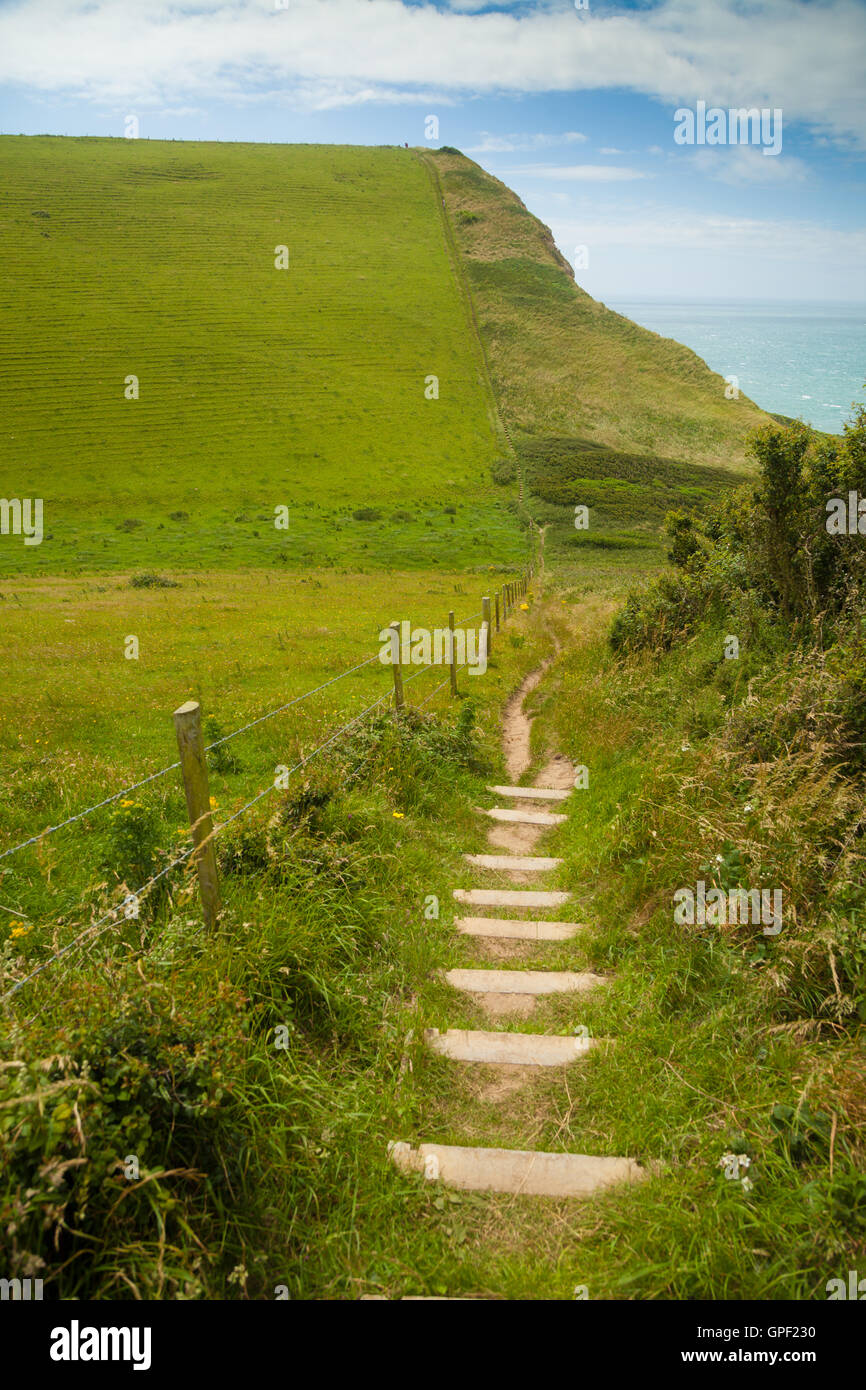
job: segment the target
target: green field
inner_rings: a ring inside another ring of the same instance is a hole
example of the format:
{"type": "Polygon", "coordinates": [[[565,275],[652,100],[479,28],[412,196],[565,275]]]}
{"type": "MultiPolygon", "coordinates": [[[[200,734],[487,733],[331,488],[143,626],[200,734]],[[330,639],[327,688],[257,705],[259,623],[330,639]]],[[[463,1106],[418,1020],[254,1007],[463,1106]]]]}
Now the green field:
{"type": "Polygon", "coordinates": [[[0,573],[85,572],[162,564],[206,568],[245,565],[460,565],[517,558],[522,550],[507,490],[493,486],[488,467],[498,454],[489,389],[445,239],[441,215],[427,169],[409,152],[388,148],[190,144],[117,140],[1,137],[0,245],[5,269],[0,344],[0,408],[4,420],[0,496],[44,498],[45,540],[29,548],[13,537],[0,538],[0,573]],[[289,530],[274,527],[277,506],[289,507],[289,530]],[[289,269],[275,269],[277,246],[288,246],[289,269]],[[125,399],[127,376],[138,377],[139,399],[125,399]],[[438,377],[439,399],[424,398],[430,375],[438,377]]]}
{"type": "MultiPolygon", "coordinates": [[[[172,711],[189,698],[200,700],[206,717],[217,724],[207,743],[240,728],[377,654],[379,630],[395,619],[430,628],[447,627],[449,610],[479,626],[481,578],[413,571],[386,574],[236,574],[227,587],[224,575],[181,574],[172,588],[135,589],[125,581],[42,578],[0,599],[5,663],[15,676],[0,688],[0,754],[3,763],[0,850],[177,761],[172,711]],[[125,657],[127,636],[138,637],[138,658],[125,657]]],[[[109,863],[120,804],[116,803],[0,863],[0,898],[31,920],[77,920],[86,902],[114,901],[120,880],[109,863]],[[92,872],[104,860],[109,876],[92,872]]],[[[222,814],[228,815],[273,780],[274,765],[292,765],[392,688],[391,670],[376,661],[225,745],[234,758],[227,780],[217,763],[213,780],[222,814]]],[[[186,816],[178,771],[132,797],[155,815],[154,837],[166,850],[175,851],[186,816]]],[[[412,705],[426,699],[448,675],[441,667],[417,667],[406,673],[406,698],[412,705]]],[[[483,678],[465,676],[465,689],[470,693],[483,678]]],[[[492,574],[484,592],[502,581],[492,574]]]]}

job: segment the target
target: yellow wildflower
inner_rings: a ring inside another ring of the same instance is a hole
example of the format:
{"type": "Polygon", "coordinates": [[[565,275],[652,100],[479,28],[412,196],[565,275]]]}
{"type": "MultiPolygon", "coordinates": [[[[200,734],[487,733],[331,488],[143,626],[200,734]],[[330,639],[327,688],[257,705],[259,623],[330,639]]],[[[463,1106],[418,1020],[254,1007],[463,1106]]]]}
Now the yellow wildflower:
{"type": "Polygon", "coordinates": [[[399,812],[395,811],[392,813],[393,817],[399,819],[404,818],[404,813],[399,812]]]}

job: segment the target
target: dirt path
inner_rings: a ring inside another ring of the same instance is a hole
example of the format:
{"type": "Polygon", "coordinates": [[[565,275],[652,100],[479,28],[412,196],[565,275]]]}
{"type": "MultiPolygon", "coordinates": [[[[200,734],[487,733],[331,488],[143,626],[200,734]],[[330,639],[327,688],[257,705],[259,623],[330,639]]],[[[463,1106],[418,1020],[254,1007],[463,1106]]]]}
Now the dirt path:
{"type": "Polygon", "coordinates": [[[580,937],[592,929],[584,922],[562,919],[560,913],[575,897],[571,891],[545,886],[565,860],[535,850],[539,842],[567,820],[566,802],[574,792],[574,768],[566,756],[548,751],[530,786],[517,783],[532,768],[531,739],[533,719],[524,704],[556,660],[560,645],[554,636],[557,652],[526,677],[506,705],[501,732],[510,783],[486,788],[507,805],[475,808],[489,819],[485,854],[464,854],[460,879],[473,885],[451,890],[460,907],[453,924],[463,943],[460,966],[439,973],[455,992],[447,1029],[424,1028],[424,1044],[458,1069],[428,1104],[427,1133],[415,1144],[400,1139],[389,1146],[391,1160],[405,1171],[423,1172],[426,1179],[466,1191],[583,1199],[618,1183],[642,1181],[647,1174],[631,1157],[571,1151],[555,1142],[548,1152],[536,1144],[554,1099],[549,1081],[558,1074],[570,1103],[569,1071],[596,1047],[607,1048],[610,1040],[589,1035],[587,1028],[564,1027],[547,1003],[551,996],[580,995],[607,988],[611,979],[587,969],[580,937]],[[574,968],[551,969],[545,957],[564,948],[543,945],[574,940],[574,968]],[[447,1143],[436,1140],[437,1130],[447,1134],[447,1143]],[[536,1018],[538,1026],[527,1028],[524,1021],[536,1018]]]}

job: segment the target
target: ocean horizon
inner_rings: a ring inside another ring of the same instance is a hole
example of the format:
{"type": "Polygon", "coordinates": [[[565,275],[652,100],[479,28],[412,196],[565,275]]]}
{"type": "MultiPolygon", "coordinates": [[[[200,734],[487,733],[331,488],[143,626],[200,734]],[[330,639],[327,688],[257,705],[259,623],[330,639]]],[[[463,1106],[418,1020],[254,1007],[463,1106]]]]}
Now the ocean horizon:
{"type": "Polygon", "coordinates": [[[863,401],[866,378],[866,304],[825,301],[696,300],[644,297],[605,301],[608,307],[647,328],[689,346],[718,374],[737,377],[739,390],[768,412],[799,418],[820,430],[841,435],[844,422],[851,417],[853,401],[863,401]]]}

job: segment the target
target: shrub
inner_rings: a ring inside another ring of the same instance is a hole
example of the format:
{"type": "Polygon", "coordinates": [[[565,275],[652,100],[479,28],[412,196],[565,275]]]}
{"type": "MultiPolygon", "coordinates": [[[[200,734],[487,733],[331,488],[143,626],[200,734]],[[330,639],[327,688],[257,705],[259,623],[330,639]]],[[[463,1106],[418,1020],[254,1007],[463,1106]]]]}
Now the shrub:
{"type": "Polygon", "coordinates": [[[495,462],[491,467],[491,475],[494,483],[500,486],[504,486],[514,482],[517,476],[517,469],[515,461],[509,458],[503,458],[495,462]]]}
{"type": "Polygon", "coordinates": [[[145,571],[131,576],[129,583],[131,588],[171,588],[180,587],[179,583],[153,572],[145,571]]]}
{"type": "Polygon", "coordinates": [[[160,817],[154,807],[130,800],[122,800],[112,812],[105,859],[105,867],[115,872],[119,880],[132,882],[137,887],[152,876],[161,857],[160,842],[160,817]]]}
{"type": "Polygon", "coordinates": [[[205,721],[204,730],[206,744],[218,743],[217,747],[209,749],[207,753],[208,766],[214,771],[222,775],[240,772],[243,768],[243,764],[225,743],[218,742],[223,738],[223,731],[220,724],[214,716],[208,716],[205,721]]]}
{"type": "Polygon", "coordinates": [[[225,1223],[217,1215],[240,1177],[241,1139],[225,1070],[226,1052],[241,1039],[235,999],[223,988],[216,999],[187,996],[181,1013],[165,989],[141,990],[141,979],[130,970],[108,984],[88,978],[75,983],[78,1005],[86,994],[86,1022],[57,1032],[50,1057],[33,1056],[21,1065],[0,1070],[0,1212],[8,1257],[13,1269],[40,1271],[64,1281],[60,1296],[100,1296],[150,1298],[203,1296],[202,1277],[226,1258],[219,1250],[225,1223]],[[199,1248],[201,1278],[174,1258],[175,1248],[190,1235],[199,1248]],[[50,1264],[33,1252],[50,1252],[50,1264]],[[137,1177],[128,1161],[134,1158],[139,1166],[137,1177]],[[173,1258],[164,1261],[167,1240],[173,1258]]]}

